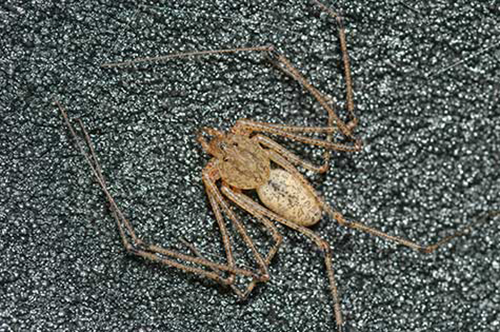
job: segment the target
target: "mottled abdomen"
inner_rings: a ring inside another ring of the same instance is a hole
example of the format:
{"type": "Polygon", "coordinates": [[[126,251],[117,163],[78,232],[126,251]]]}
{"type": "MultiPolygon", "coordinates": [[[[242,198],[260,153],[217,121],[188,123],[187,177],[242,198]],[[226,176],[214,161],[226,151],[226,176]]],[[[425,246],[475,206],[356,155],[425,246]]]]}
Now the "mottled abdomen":
{"type": "Polygon", "coordinates": [[[257,189],[258,196],[264,205],[274,212],[287,219],[303,226],[310,226],[316,223],[321,219],[322,211],[313,193],[291,174],[282,169],[273,169],[270,173],[269,181],[257,189]]]}

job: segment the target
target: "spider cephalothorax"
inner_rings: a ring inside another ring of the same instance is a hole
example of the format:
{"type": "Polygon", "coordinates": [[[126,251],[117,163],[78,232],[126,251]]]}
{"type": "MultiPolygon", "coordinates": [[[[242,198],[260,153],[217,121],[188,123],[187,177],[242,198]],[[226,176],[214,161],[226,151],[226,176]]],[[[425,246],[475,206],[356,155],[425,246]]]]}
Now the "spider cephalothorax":
{"type": "Polygon", "coordinates": [[[244,189],[255,189],[263,185],[268,181],[270,173],[270,160],[266,151],[254,140],[246,136],[231,133],[227,133],[213,138],[209,145],[208,153],[213,155],[216,159],[218,168],[222,179],[235,188],[244,189]]]}

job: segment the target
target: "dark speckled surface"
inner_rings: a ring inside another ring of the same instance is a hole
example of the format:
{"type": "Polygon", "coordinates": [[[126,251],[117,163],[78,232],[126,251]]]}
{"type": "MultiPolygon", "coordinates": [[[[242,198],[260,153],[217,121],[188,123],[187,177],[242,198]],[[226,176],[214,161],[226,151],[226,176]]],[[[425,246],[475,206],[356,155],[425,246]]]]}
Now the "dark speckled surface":
{"type": "MultiPolygon", "coordinates": [[[[280,228],[286,240],[270,268],[271,282],[258,288],[245,303],[239,303],[233,294],[209,281],[127,255],[121,246],[114,222],[83,158],[77,152],[51,100],[60,99],[72,117],[81,117],[90,132],[111,190],[142,237],[166,247],[178,247],[180,237],[186,238],[212,259],[220,255],[220,238],[203,191],[200,173],[208,159],[194,140],[196,129],[204,125],[227,129],[240,117],[280,123],[322,125],[326,115],[301,88],[271,67],[260,55],[183,59],[119,70],[100,69],[100,63],[184,51],[274,44],[322,91],[341,103],[344,92],[337,37],[333,22],[307,1],[234,2],[230,1],[157,2],[65,1],[6,1],[0,4],[0,274],[0,331],[333,331],[334,324],[325,274],[319,253],[309,241],[287,229],[280,228]]],[[[388,232],[426,244],[452,232],[485,211],[500,210],[500,7],[497,1],[449,1],[409,3],[386,1],[343,1],[327,4],[344,13],[353,72],[356,109],[361,121],[358,133],[366,145],[358,154],[336,154],[330,172],[324,176],[307,176],[326,200],[348,216],[388,232]]],[[[325,217],[314,230],[332,244],[344,315],[353,331],[475,331],[497,331],[500,327],[500,218],[491,218],[479,229],[427,256],[361,233],[344,229],[325,217]]],[[[292,144],[299,156],[316,160],[320,151],[292,144]]]]}

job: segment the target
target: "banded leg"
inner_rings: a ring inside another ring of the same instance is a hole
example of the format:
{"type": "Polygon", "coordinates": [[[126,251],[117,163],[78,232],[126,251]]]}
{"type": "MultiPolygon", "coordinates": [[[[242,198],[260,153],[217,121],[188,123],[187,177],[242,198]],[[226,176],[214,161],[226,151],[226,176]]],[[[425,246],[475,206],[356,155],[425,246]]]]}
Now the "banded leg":
{"type": "Polygon", "coordinates": [[[269,46],[267,54],[270,61],[278,68],[282,70],[293,78],[303,86],[328,113],[329,117],[335,120],[336,125],[342,134],[349,138],[353,138],[351,131],[335,112],[321,92],[310,83],[291,63],[285,56],[276,50],[273,46],[269,46]]]}
{"type": "MultiPolygon", "coordinates": [[[[222,197],[215,182],[221,179],[215,161],[211,161],[205,168],[203,172],[203,179],[206,189],[207,194],[211,203],[222,233],[224,241],[227,247],[226,253],[228,253],[228,261],[230,266],[234,266],[234,259],[232,253],[232,248],[230,244],[228,231],[224,224],[221,208],[224,213],[231,221],[235,226],[242,239],[251,251],[259,267],[260,273],[258,278],[254,278],[242,292],[236,285],[232,284],[230,286],[237,296],[241,299],[245,299],[254,288],[258,282],[266,282],[269,278],[267,269],[272,259],[277,252],[282,240],[282,238],[277,229],[268,219],[259,215],[254,215],[258,219],[271,234],[275,243],[267,254],[264,260],[255,247],[252,241],[241,222],[227,204],[223,197],[222,197]]],[[[202,258],[203,256],[193,245],[185,241],[182,242],[198,257],[202,258]]],[[[213,272],[219,272],[216,268],[213,272]]]]}
{"type": "MultiPolygon", "coordinates": [[[[292,66],[290,61],[286,57],[279,53],[271,46],[256,47],[227,49],[221,50],[195,51],[193,52],[173,54],[165,56],[145,58],[140,58],[135,60],[118,63],[107,63],[102,65],[102,67],[118,67],[127,66],[139,63],[166,60],[176,58],[203,55],[224,54],[242,52],[266,52],[271,62],[301,84],[320,104],[328,113],[328,127],[332,127],[334,121],[342,133],[347,137],[352,138],[351,132],[357,122],[353,114],[352,92],[349,63],[343,27],[341,27],[340,32],[341,48],[343,55],[346,80],[347,84],[348,108],[350,111],[352,119],[350,126],[346,126],[344,122],[338,117],[333,109],[328,103],[325,98],[316,88],[312,86],[298,70],[292,66]]],[[[327,149],[324,153],[324,163],[322,167],[322,172],[328,170],[331,151],[327,149]]],[[[332,133],[327,133],[326,141],[332,142],[332,133]]],[[[357,145],[361,145],[359,139],[357,145]]]]}
{"type": "MultiPolygon", "coordinates": [[[[331,249],[329,244],[310,229],[296,224],[281,217],[276,215],[273,217],[269,217],[297,231],[310,238],[323,252],[325,265],[329,282],[331,296],[333,301],[333,307],[338,330],[342,332],[343,321],[340,300],[334,274],[331,249]]],[[[277,151],[269,150],[270,159],[284,169],[297,178],[314,196],[324,211],[329,206],[319,195],[299,171],[277,151]]],[[[273,214],[270,210],[268,213],[273,214]]]]}
{"type": "Polygon", "coordinates": [[[206,268],[223,271],[233,275],[238,275],[247,276],[259,280],[260,276],[254,273],[254,271],[238,268],[228,265],[213,262],[207,259],[191,256],[172,250],[153,245],[146,244],[137,236],[131,224],[125,217],[107,188],[106,182],[103,175],[88,134],[81,121],[78,121],[83,133],[86,144],[89,148],[90,154],[87,153],[81,143],[75,129],[71,124],[65,110],[61,104],[56,101],[55,104],[59,109],[64,119],[65,123],[76,143],[79,151],[84,157],[91,170],[94,177],[98,183],[107,199],[118,228],[123,245],[127,251],[135,255],[180,269],[186,272],[194,273],[213,280],[224,285],[230,285],[232,282],[232,277],[224,278],[221,274],[205,270],[203,268],[187,265],[174,260],[175,259],[200,265],[206,268]]]}
{"type": "MultiPolygon", "coordinates": [[[[338,30],[340,45],[344,67],[344,75],[346,83],[346,101],[347,109],[351,116],[351,121],[346,128],[349,133],[354,129],[358,122],[358,120],[354,113],[354,108],[352,82],[351,76],[350,63],[347,48],[345,29],[340,16],[332,10],[317,0],[313,0],[321,9],[336,20],[338,26],[338,30]]],[[[238,48],[218,50],[196,51],[156,57],[145,57],[127,61],[101,64],[102,68],[123,67],[148,62],[163,61],[175,58],[203,55],[226,54],[240,52],[268,52],[273,51],[273,47],[263,46],[261,47],[256,47],[238,48]]],[[[284,57],[280,55],[278,59],[284,66],[283,70],[299,81],[306,83],[306,88],[313,94],[323,107],[328,106],[325,108],[330,113],[334,111],[325,103],[324,99],[321,95],[317,99],[317,93],[319,93],[316,89],[310,90],[308,82],[304,80],[301,74],[291,66],[290,62],[284,57]]]]}
{"type": "MultiPolygon", "coordinates": [[[[345,124],[337,115],[325,96],[309,82],[299,70],[295,68],[285,56],[278,52],[271,46],[268,52],[268,58],[274,66],[281,70],[302,85],[328,113],[328,127],[333,127],[333,123],[335,122],[337,127],[343,135],[351,139],[356,140],[352,135],[352,131],[355,125],[351,128],[349,125],[353,123],[357,124],[357,119],[348,125],[345,124]]],[[[324,162],[320,169],[320,173],[326,172],[328,170],[331,153],[330,149],[326,149],[323,155],[324,162]]],[[[333,136],[333,132],[327,132],[326,142],[332,142],[333,136]]],[[[357,139],[356,144],[361,148],[361,140],[357,139]]],[[[345,48],[345,53],[343,53],[343,57],[348,59],[347,51],[345,48]]],[[[348,73],[350,81],[350,69],[348,73]]],[[[345,34],[344,36],[344,44],[345,42],[345,34]]],[[[350,93],[352,96],[352,88],[350,93]]],[[[353,112],[350,113],[353,117],[353,112]]]]}
{"type": "MultiPolygon", "coordinates": [[[[253,215],[260,222],[265,226],[272,235],[273,239],[275,243],[266,255],[265,262],[268,267],[273,258],[278,251],[279,247],[282,242],[282,237],[275,225],[271,221],[265,217],[258,214],[255,214],[250,211],[246,211],[253,215]]],[[[246,299],[255,287],[260,280],[253,279],[245,288],[243,291],[234,284],[231,284],[230,286],[237,296],[242,300],[246,299]]],[[[199,257],[204,257],[194,246],[184,240],[183,242],[195,255],[199,257]]]]}
{"type": "Polygon", "coordinates": [[[331,133],[335,131],[335,128],[331,127],[313,127],[291,126],[260,122],[244,119],[246,120],[238,120],[232,130],[233,132],[242,134],[256,132],[265,132],[281,136],[300,142],[338,151],[355,152],[362,150],[362,143],[360,139],[356,139],[353,145],[338,143],[334,143],[327,140],[323,140],[296,134],[296,132],[310,133],[314,132],[319,133],[323,132],[327,133],[331,133]]]}
{"type": "Polygon", "coordinates": [[[319,7],[329,15],[336,20],[338,28],[338,32],[343,63],[344,71],[344,77],[346,85],[346,106],[347,110],[350,114],[351,120],[347,125],[348,129],[352,132],[358,124],[358,119],[354,112],[354,105],[353,96],[352,79],[350,65],[350,61],[347,49],[347,44],[345,30],[341,16],[336,13],[330,8],[326,6],[317,0],[313,0],[319,7]]]}
{"type": "MultiPolygon", "coordinates": [[[[430,253],[434,251],[442,245],[457,237],[467,234],[476,224],[482,223],[485,219],[499,215],[500,211],[489,211],[483,218],[471,223],[455,233],[449,236],[443,238],[434,244],[426,246],[419,245],[411,241],[390,235],[358,222],[346,221],[342,215],[338,212],[333,212],[329,206],[330,210],[329,214],[334,218],[342,225],[354,229],[360,230],[386,239],[411,248],[418,251],[426,253],[430,253]]],[[[346,107],[352,118],[351,123],[347,124],[348,129],[352,130],[358,125],[358,120],[354,113],[353,91],[349,57],[347,50],[347,45],[345,31],[341,17],[331,9],[317,0],[313,0],[320,8],[337,21],[340,44],[343,60],[345,83],[346,81],[346,107]]]]}
{"type": "Polygon", "coordinates": [[[410,248],[423,253],[431,253],[443,245],[458,237],[466,235],[477,225],[485,222],[488,218],[500,215],[500,212],[496,211],[492,211],[488,212],[482,217],[473,222],[470,223],[461,229],[455,232],[454,234],[444,237],[433,244],[425,246],[421,245],[409,240],[394,236],[388,234],[374,228],[355,221],[347,221],[340,213],[329,208],[328,213],[343,226],[353,229],[362,231],[385,239],[410,248]]]}
{"type": "Polygon", "coordinates": [[[320,173],[324,173],[329,169],[325,169],[325,163],[320,166],[315,165],[309,162],[304,160],[287,149],[272,139],[264,135],[257,134],[252,138],[265,147],[276,151],[283,156],[289,161],[295,165],[299,165],[304,168],[313,172],[320,173]]]}

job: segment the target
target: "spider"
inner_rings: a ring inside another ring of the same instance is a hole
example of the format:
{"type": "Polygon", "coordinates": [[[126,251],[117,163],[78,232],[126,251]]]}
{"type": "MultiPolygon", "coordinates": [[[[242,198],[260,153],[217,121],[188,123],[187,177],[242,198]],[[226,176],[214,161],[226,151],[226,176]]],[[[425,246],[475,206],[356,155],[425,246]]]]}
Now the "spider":
{"type": "Polygon", "coordinates": [[[332,300],[335,322],[339,331],[343,330],[344,322],[332,264],[332,252],[329,244],[308,227],[318,223],[324,213],[337,221],[340,225],[369,233],[425,253],[430,253],[443,244],[465,232],[461,231],[441,239],[433,245],[423,246],[411,241],[390,235],[361,223],[347,220],[323,200],[297,168],[299,166],[312,172],[323,173],[328,171],[331,151],[356,152],[362,150],[362,141],[353,134],[358,122],[354,110],[353,93],[349,59],[345,33],[341,17],[320,2],[315,3],[334,18],[337,24],[346,90],[346,105],[349,121],[344,122],[336,113],[330,101],[306,79],[304,75],[282,54],[271,46],[179,53],[157,58],[145,58],[119,63],[104,64],[103,67],[117,67],[145,61],[160,60],[181,57],[242,52],[258,52],[266,54],[272,64],[299,83],[309,92],[328,114],[327,126],[321,127],[294,126],[253,121],[246,119],[238,120],[227,133],[213,128],[202,128],[196,137],[204,152],[212,157],[202,171],[202,178],[207,196],[219,228],[226,257],[226,264],[218,263],[206,258],[190,243],[184,242],[192,253],[188,254],[145,242],[135,234],[134,228],[122,212],[109,191],[89,135],[81,120],[77,119],[87,150],[82,143],[63,106],[56,101],[65,123],[108,201],[124,247],[129,253],[211,279],[232,289],[239,298],[244,299],[250,294],[257,284],[269,280],[268,268],[282,241],[282,237],[272,220],[299,232],[310,239],[322,252],[332,300]],[[259,221],[273,238],[273,245],[264,256],[259,252],[237,214],[232,209],[236,206],[259,221]],[[319,166],[304,160],[265,134],[273,135],[325,149],[323,163],[319,166]],[[230,220],[244,243],[251,252],[257,268],[238,267],[233,254],[233,248],[225,222],[225,217],[230,220]],[[235,284],[235,277],[248,277],[251,281],[242,288],[235,284]],[[333,141],[333,133],[341,134],[345,139],[341,144],[333,141]],[[256,191],[260,203],[246,194],[250,191],[256,191]],[[326,134],[324,139],[313,138],[305,134],[326,134]]]}

